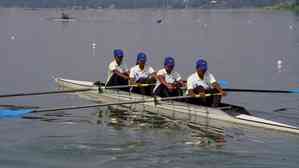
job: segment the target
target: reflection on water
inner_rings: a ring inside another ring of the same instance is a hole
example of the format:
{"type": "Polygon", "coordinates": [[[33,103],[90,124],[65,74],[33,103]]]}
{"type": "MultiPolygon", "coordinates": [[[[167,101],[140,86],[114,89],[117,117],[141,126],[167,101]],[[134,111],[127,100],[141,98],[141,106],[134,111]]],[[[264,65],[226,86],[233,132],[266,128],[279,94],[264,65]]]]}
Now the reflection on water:
{"type": "Polygon", "coordinates": [[[222,143],[224,142],[224,134],[223,129],[206,125],[194,124],[186,122],[174,120],[170,118],[163,116],[159,115],[159,114],[146,111],[135,111],[131,109],[127,110],[114,109],[110,107],[107,109],[100,109],[97,113],[98,120],[97,123],[103,125],[107,126],[111,126],[116,129],[121,129],[124,127],[128,127],[137,129],[145,129],[149,128],[156,129],[156,128],[161,129],[176,129],[183,130],[187,128],[190,129],[192,136],[192,143],[199,145],[207,145],[211,143],[211,142],[222,143]]]}
{"type": "Polygon", "coordinates": [[[211,145],[211,143],[224,143],[224,133],[223,129],[215,127],[209,126],[208,123],[202,124],[198,124],[180,121],[174,120],[170,118],[154,113],[146,111],[135,111],[131,109],[124,109],[114,108],[110,106],[106,108],[97,108],[97,113],[92,117],[97,119],[94,121],[85,117],[77,117],[67,112],[61,111],[39,114],[38,115],[34,114],[23,116],[22,119],[34,120],[38,120],[44,122],[56,123],[71,124],[89,124],[93,125],[95,124],[100,125],[104,127],[112,127],[116,129],[120,130],[126,127],[136,129],[161,129],[180,130],[184,131],[188,130],[191,134],[190,138],[186,144],[201,145],[211,145]]]}

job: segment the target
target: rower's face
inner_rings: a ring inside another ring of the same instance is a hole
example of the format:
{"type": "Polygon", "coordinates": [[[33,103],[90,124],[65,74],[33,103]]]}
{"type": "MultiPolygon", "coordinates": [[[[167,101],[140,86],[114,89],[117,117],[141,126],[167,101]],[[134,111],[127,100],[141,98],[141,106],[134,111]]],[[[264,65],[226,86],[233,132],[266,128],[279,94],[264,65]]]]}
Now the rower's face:
{"type": "Polygon", "coordinates": [[[137,62],[139,63],[138,64],[141,69],[144,69],[146,61],[141,60],[137,62]]]}
{"type": "Polygon", "coordinates": [[[171,73],[174,67],[174,65],[165,65],[164,67],[167,72],[170,73],[171,73]]]}
{"type": "Polygon", "coordinates": [[[122,63],[123,57],[115,57],[115,59],[118,65],[120,65],[122,63]]]}
{"type": "Polygon", "coordinates": [[[205,74],[206,70],[198,69],[197,68],[197,73],[201,76],[203,76],[205,74]]]}

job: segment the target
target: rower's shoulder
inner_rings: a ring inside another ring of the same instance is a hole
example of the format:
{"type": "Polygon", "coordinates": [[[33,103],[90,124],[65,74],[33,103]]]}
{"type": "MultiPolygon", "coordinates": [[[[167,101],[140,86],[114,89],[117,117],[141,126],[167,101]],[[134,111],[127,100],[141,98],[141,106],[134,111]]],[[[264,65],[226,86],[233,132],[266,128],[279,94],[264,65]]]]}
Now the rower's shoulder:
{"type": "Polygon", "coordinates": [[[188,76],[187,79],[195,78],[196,76],[196,72],[194,72],[188,76]]]}
{"type": "Polygon", "coordinates": [[[166,71],[163,67],[161,70],[160,68],[157,72],[158,75],[166,74],[166,71]]]}
{"type": "Polygon", "coordinates": [[[172,74],[175,75],[179,75],[180,77],[180,73],[176,71],[173,71],[172,74]]]}
{"type": "Polygon", "coordinates": [[[138,65],[135,65],[130,68],[131,71],[134,70],[138,69],[138,65]]]}
{"type": "Polygon", "coordinates": [[[115,65],[117,63],[115,62],[117,61],[113,60],[111,61],[110,61],[108,65],[115,65]]]}

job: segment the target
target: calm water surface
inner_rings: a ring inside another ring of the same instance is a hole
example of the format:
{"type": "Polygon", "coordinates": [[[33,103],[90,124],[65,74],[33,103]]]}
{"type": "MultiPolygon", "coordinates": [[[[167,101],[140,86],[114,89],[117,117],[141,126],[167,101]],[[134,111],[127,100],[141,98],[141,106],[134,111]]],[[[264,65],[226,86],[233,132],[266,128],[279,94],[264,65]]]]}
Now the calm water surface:
{"type": "MultiPolygon", "coordinates": [[[[61,14],[55,10],[0,9],[0,94],[28,91],[51,90],[56,88],[52,76],[58,76],[81,80],[105,80],[107,63],[112,59],[111,52],[113,48],[124,48],[126,52],[126,61],[133,66],[137,51],[143,48],[148,54],[150,63],[157,69],[161,68],[164,56],[174,56],[177,62],[176,68],[185,78],[194,71],[194,62],[200,55],[208,60],[210,70],[219,79],[228,80],[231,88],[274,89],[287,89],[299,86],[299,56],[299,16],[289,12],[277,12],[246,10],[171,10],[167,11],[153,10],[100,10],[68,11],[77,20],[72,22],[56,22],[52,20],[61,14]],[[162,24],[157,24],[155,20],[164,17],[162,24]],[[96,47],[92,49],[92,43],[96,43],[96,47]],[[279,66],[277,61],[283,62],[279,66]]],[[[225,130],[225,143],[220,145],[214,144],[200,146],[190,145],[193,140],[190,129],[182,128],[178,129],[170,128],[163,129],[132,127],[113,127],[104,123],[100,125],[96,115],[97,109],[88,109],[32,115],[43,119],[0,119],[0,167],[178,167],[299,167],[299,136],[251,128],[242,128],[237,125],[230,129],[225,130]]],[[[275,94],[266,94],[230,93],[224,101],[244,106],[255,115],[299,126],[299,95],[275,94]],[[274,111],[281,108],[286,108],[280,111],[274,111]]],[[[90,103],[75,96],[65,95],[45,96],[0,99],[0,104],[21,104],[49,107],[67,105],[80,105],[90,103]]]]}

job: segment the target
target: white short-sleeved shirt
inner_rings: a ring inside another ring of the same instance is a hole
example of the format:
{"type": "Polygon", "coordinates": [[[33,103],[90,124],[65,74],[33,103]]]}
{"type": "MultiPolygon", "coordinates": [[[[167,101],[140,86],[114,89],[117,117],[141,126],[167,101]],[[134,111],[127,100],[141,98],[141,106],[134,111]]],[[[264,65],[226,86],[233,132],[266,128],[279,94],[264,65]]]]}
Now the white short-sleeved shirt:
{"type": "Polygon", "coordinates": [[[116,61],[117,60],[113,60],[109,65],[108,67],[107,80],[106,82],[108,82],[113,75],[113,71],[116,70],[117,70],[121,73],[128,72],[128,68],[126,64],[123,62],[122,61],[121,65],[118,65],[116,61]]]}
{"type": "MultiPolygon", "coordinates": [[[[166,82],[171,84],[176,82],[182,79],[179,73],[174,71],[172,71],[169,75],[167,72],[165,68],[162,68],[164,69],[160,69],[157,73],[157,76],[164,76],[166,82]]],[[[155,91],[161,84],[159,80],[157,80],[155,87],[153,91],[155,91]]]]}
{"type": "Polygon", "coordinates": [[[155,72],[153,68],[151,66],[145,65],[144,69],[142,71],[139,66],[140,65],[137,65],[133,66],[130,70],[130,72],[129,77],[135,81],[137,81],[141,78],[145,78],[149,77],[149,75],[155,72]]]}
{"type": "Polygon", "coordinates": [[[216,80],[215,77],[210,73],[207,70],[207,73],[206,71],[202,80],[200,77],[199,77],[197,72],[194,73],[189,76],[187,80],[187,90],[197,88],[195,87],[201,86],[205,89],[211,89],[213,88],[212,84],[217,81],[216,80]]]}

